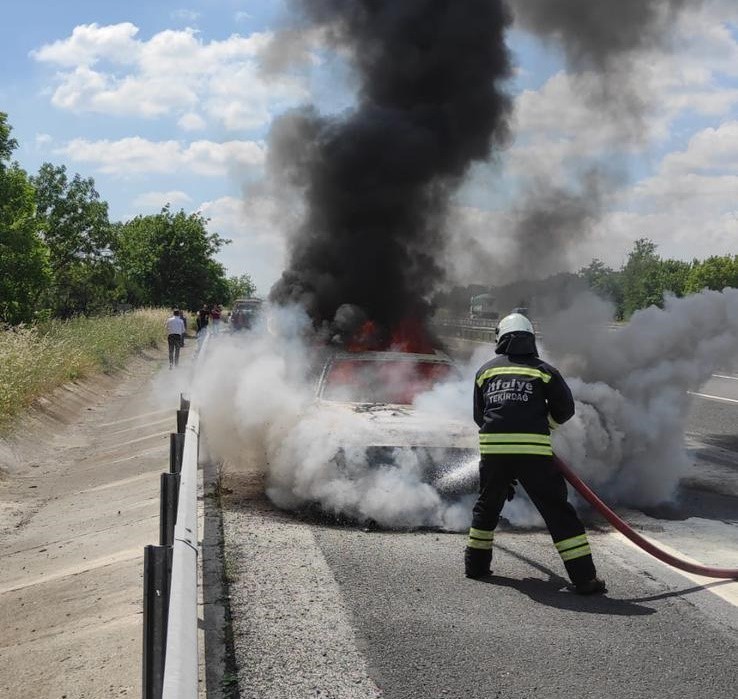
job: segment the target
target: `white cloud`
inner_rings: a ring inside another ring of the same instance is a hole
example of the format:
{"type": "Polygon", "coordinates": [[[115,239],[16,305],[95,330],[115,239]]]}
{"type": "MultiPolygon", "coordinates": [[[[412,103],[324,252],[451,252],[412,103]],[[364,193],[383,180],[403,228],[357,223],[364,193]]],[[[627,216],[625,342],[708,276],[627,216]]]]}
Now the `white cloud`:
{"type": "Polygon", "coordinates": [[[738,172],[738,121],[731,121],[722,124],[716,128],[707,128],[697,133],[690,139],[687,149],[681,152],[673,152],[665,157],[661,166],[664,173],[671,175],[682,175],[687,173],[712,172],[729,174],[738,172]]]}
{"type": "Polygon", "coordinates": [[[645,50],[627,63],[628,73],[623,75],[568,74],[562,71],[550,77],[540,89],[523,91],[516,100],[515,109],[516,142],[509,154],[509,168],[516,175],[547,173],[558,175],[570,165],[584,158],[647,152],[652,143],[667,143],[672,134],[672,125],[681,116],[697,115],[726,119],[738,103],[738,86],[733,78],[738,77],[738,41],[729,24],[735,16],[735,8],[728,3],[710,1],[683,13],[677,26],[672,51],[645,50]],[[621,105],[618,80],[625,77],[634,92],[630,95],[643,103],[639,118],[633,120],[633,113],[621,105]],[[601,101],[610,91],[611,101],[601,101]]]}
{"type": "Polygon", "coordinates": [[[40,148],[49,145],[53,141],[53,137],[49,134],[45,133],[37,133],[35,136],[35,142],[36,146],[40,148]]]}
{"type": "Polygon", "coordinates": [[[198,210],[209,220],[208,229],[230,239],[232,243],[224,248],[217,257],[226,265],[229,275],[250,274],[260,294],[266,295],[274,282],[278,279],[284,266],[285,252],[285,239],[279,223],[281,215],[280,207],[277,201],[269,196],[256,195],[243,200],[233,197],[225,197],[202,203],[198,210]]]}
{"type": "Polygon", "coordinates": [[[179,127],[186,131],[192,131],[203,130],[206,126],[206,122],[198,113],[189,112],[184,114],[183,114],[177,122],[179,127]]]}
{"type": "Polygon", "coordinates": [[[175,191],[161,192],[154,191],[144,193],[136,197],[133,201],[134,206],[142,208],[150,208],[161,209],[165,204],[170,204],[175,207],[189,203],[192,198],[184,192],[175,189],[175,191]]]}
{"type": "Polygon", "coordinates": [[[560,71],[550,78],[539,91],[525,90],[515,101],[515,123],[517,132],[524,134],[530,132],[549,135],[560,138],[576,139],[577,143],[588,152],[596,152],[613,143],[618,141],[621,133],[620,125],[615,120],[601,119],[594,119],[592,107],[585,101],[584,96],[596,92],[601,82],[601,78],[593,73],[586,73],[579,75],[570,74],[560,71]]]}
{"type": "Polygon", "coordinates": [[[280,216],[280,206],[277,200],[267,195],[255,195],[244,199],[228,196],[211,201],[202,203],[199,208],[200,212],[212,221],[213,226],[226,232],[230,235],[247,231],[250,238],[272,245],[281,252],[284,248],[284,233],[278,223],[280,216]]]}
{"type": "Polygon", "coordinates": [[[265,145],[252,141],[231,141],[219,143],[202,140],[185,145],[176,141],[150,141],[137,136],[113,141],[106,140],[90,141],[83,139],[75,139],[57,151],[73,161],[91,163],[102,172],[119,175],[137,173],[177,173],[188,172],[209,176],[221,176],[248,168],[257,168],[263,166],[265,155],[265,145]]]}
{"type": "MultiPolygon", "coordinates": [[[[655,205],[651,211],[640,212],[631,208],[630,196],[624,196],[620,204],[604,215],[585,236],[573,236],[576,243],[554,250],[551,257],[536,261],[534,269],[527,271],[534,276],[537,269],[544,276],[558,272],[575,272],[597,258],[616,269],[622,267],[636,239],[648,238],[655,242],[662,257],[686,260],[703,259],[711,255],[735,254],[738,237],[738,204],[733,197],[733,208],[721,206],[717,212],[712,209],[717,200],[728,201],[727,186],[723,192],[710,191],[716,184],[704,182],[707,191],[693,193],[682,206],[655,205]]],[[[446,261],[450,282],[464,284],[473,281],[486,281],[499,286],[520,278],[518,245],[515,241],[514,218],[500,212],[469,207],[451,210],[451,239],[446,261]]],[[[738,178],[733,178],[733,193],[738,183],[738,178]]]]}
{"type": "Polygon", "coordinates": [[[124,65],[132,62],[140,45],[135,39],[139,29],[129,21],[115,25],[101,26],[95,23],[75,27],[70,37],[45,45],[30,54],[37,60],[65,67],[90,66],[101,60],[107,60],[124,65]]]}
{"type": "Polygon", "coordinates": [[[252,18],[252,15],[246,11],[238,11],[234,13],[234,18],[236,22],[242,22],[252,18]]]}
{"type": "Polygon", "coordinates": [[[705,176],[693,173],[661,173],[656,176],[637,183],[633,190],[633,196],[646,203],[649,209],[694,210],[698,208],[707,219],[724,210],[738,207],[738,175],[705,176]]]}
{"type": "Polygon", "coordinates": [[[59,108],[77,112],[132,115],[151,118],[170,114],[187,116],[196,106],[228,129],[247,129],[260,127],[268,123],[274,113],[305,100],[308,96],[307,79],[294,74],[264,74],[259,67],[260,56],[269,46],[272,36],[268,33],[255,33],[245,37],[235,34],[221,41],[204,42],[193,29],[165,30],[153,35],[148,41],[138,39],[138,28],[130,23],[106,26],[94,24],[77,26],[69,37],[44,46],[30,54],[37,60],[63,69],[55,76],[58,83],[52,94],[52,103],[59,108]]]}
{"type": "Polygon", "coordinates": [[[636,239],[647,237],[658,245],[658,252],[662,257],[689,260],[693,258],[702,259],[712,255],[735,254],[735,242],[738,237],[738,211],[705,215],[709,205],[709,200],[693,200],[692,206],[678,209],[660,209],[651,213],[639,213],[631,211],[614,211],[607,215],[598,226],[594,236],[576,250],[579,267],[585,265],[594,257],[599,257],[611,266],[618,267],[625,261],[625,257],[636,239]]]}
{"type": "Polygon", "coordinates": [[[307,93],[303,91],[296,80],[288,78],[266,82],[259,75],[254,65],[243,65],[228,72],[223,71],[213,77],[209,84],[209,98],[206,103],[205,110],[211,119],[220,121],[227,129],[235,130],[256,128],[270,121],[272,113],[283,111],[297,102],[307,97],[307,93]]]}
{"type": "Polygon", "coordinates": [[[66,78],[52,95],[52,104],[57,107],[79,112],[90,111],[106,114],[127,115],[135,115],[147,117],[155,117],[163,115],[174,109],[187,109],[197,103],[197,94],[186,83],[173,81],[163,76],[150,76],[147,80],[142,81],[130,76],[119,79],[106,74],[97,72],[84,65],[67,74],[66,78]]]}

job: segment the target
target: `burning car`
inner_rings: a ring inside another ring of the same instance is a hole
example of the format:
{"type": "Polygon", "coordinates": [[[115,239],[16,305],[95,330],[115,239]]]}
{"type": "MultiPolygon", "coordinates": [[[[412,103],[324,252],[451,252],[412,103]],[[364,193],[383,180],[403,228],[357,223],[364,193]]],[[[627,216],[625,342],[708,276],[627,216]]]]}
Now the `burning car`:
{"type": "Polygon", "coordinates": [[[325,421],[340,421],[348,412],[355,418],[357,443],[341,448],[335,457],[339,467],[347,467],[348,450],[361,450],[369,468],[410,468],[425,482],[437,488],[442,495],[456,490],[456,484],[449,481],[448,475],[460,472],[462,466],[478,461],[477,428],[472,422],[454,421],[436,414],[417,410],[412,403],[418,396],[443,381],[460,378],[458,370],[450,358],[442,352],[424,353],[384,351],[338,351],[328,357],[317,382],[316,407],[325,421]]]}

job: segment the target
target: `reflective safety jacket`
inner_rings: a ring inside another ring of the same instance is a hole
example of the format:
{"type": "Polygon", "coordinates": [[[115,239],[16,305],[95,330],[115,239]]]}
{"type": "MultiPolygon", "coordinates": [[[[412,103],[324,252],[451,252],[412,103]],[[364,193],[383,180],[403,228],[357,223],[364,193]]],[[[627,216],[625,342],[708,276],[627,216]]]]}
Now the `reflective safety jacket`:
{"type": "Polygon", "coordinates": [[[480,429],[480,451],[483,456],[497,454],[552,455],[550,429],[570,419],[574,413],[574,401],[569,387],[556,369],[533,354],[517,355],[503,355],[496,357],[482,366],[476,374],[474,390],[474,419],[480,429]]]}

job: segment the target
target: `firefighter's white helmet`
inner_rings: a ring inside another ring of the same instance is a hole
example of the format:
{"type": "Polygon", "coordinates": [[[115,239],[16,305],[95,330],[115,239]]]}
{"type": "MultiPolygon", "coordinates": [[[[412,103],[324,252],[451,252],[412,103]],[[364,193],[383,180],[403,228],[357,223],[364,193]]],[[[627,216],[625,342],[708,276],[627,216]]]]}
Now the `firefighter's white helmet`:
{"type": "Polygon", "coordinates": [[[511,313],[503,318],[499,323],[496,329],[496,337],[498,341],[505,335],[512,332],[526,332],[534,334],[534,329],[529,319],[521,313],[511,313]]]}

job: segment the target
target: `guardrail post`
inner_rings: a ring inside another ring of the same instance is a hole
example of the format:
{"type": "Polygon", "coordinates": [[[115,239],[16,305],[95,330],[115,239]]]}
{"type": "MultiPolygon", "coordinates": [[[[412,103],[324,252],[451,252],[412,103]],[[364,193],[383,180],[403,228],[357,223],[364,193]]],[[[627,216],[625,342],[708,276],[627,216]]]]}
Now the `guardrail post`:
{"type": "Polygon", "coordinates": [[[177,432],[181,434],[185,433],[189,411],[180,409],[181,410],[177,410],[177,432]]]}
{"type": "Polygon", "coordinates": [[[172,546],[174,539],[174,530],[178,504],[178,500],[180,477],[180,473],[162,473],[160,481],[160,531],[159,544],[162,546],[172,546]]]}
{"type": "Polygon", "coordinates": [[[170,460],[169,473],[179,473],[181,470],[185,436],[183,433],[176,432],[178,433],[170,433],[170,460]]]}
{"type": "Polygon", "coordinates": [[[172,558],[172,547],[148,545],[144,550],[143,634],[142,699],[161,699],[163,688],[169,600],[169,592],[172,558]]]}

